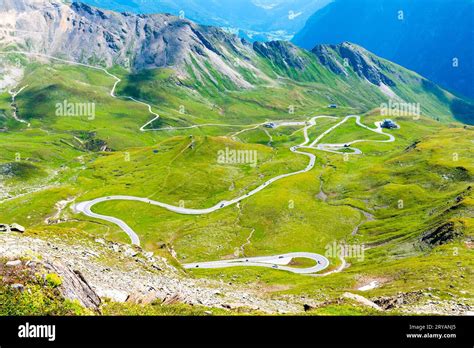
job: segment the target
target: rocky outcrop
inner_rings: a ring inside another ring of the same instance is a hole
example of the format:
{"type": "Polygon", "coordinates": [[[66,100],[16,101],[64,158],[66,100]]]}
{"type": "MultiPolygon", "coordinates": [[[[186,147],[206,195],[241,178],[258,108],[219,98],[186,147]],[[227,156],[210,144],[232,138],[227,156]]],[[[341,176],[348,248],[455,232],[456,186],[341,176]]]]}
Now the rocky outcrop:
{"type": "Polygon", "coordinates": [[[22,261],[20,260],[11,260],[13,261],[9,261],[6,263],[6,267],[16,267],[21,265],[22,263],[22,261]]]}
{"type": "Polygon", "coordinates": [[[339,75],[348,75],[348,74],[340,58],[338,60],[337,54],[329,46],[325,45],[318,45],[311,51],[315,55],[321,64],[326,67],[333,72],[339,75]]]}
{"type": "Polygon", "coordinates": [[[51,263],[46,263],[45,268],[59,275],[61,279],[61,284],[59,289],[64,298],[74,301],[78,301],[84,307],[97,311],[101,303],[101,300],[94,290],[90,286],[80,271],[71,269],[62,263],[58,262],[51,263]]]}
{"type": "Polygon", "coordinates": [[[77,300],[84,305],[93,309],[97,307],[100,300],[108,298],[120,302],[125,301],[144,304],[155,302],[166,304],[171,304],[176,302],[217,308],[234,309],[245,311],[256,311],[264,313],[294,313],[302,311],[303,306],[299,299],[267,297],[257,290],[250,287],[243,288],[217,281],[204,279],[193,279],[187,276],[181,271],[170,265],[166,259],[146,252],[139,248],[106,241],[102,239],[92,240],[71,240],[65,241],[60,238],[51,238],[47,241],[15,234],[0,234],[0,257],[15,260],[25,255],[36,255],[35,262],[44,264],[50,273],[58,274],[61,278],[61,284],[58,288],[65,297],[77,300]]]}
{"type": "Polygon", "coordinates": [[[236,68],[234,58],[249,61],[248,56],[254,54],[250,46],[243,43],[237,36],[226,33],[220,29],[201,26],[188,20],[165,14],[139,15],[101,10],[82,3],[75,2],[68,4],[59,0],[11,1],[0,2],[0,15],[8,19],[0,26],[22,31],[23,35],[9,38],[9,43],[18,47],[26,47],[33,52],[64,57],[72,61],[108,67],[117,64],[137,70],[165,67],[171,67],[177,71],[179,76],[189,76],[189,69],[199,76],[210,74],[208,63],[214,70],[230,79],[238,87],[250,88],[251,86],[236,68]]]}
{"type": "MultiPolygon", "coordinates": [[[[470,198],[472,194],[472,186],[470,185],[455,195],[441,207],[434,208],[429,211],[429,215],[432,217],[430,227],[424,231],[419,239],[419,244],[423,250],[426,247],[430,248],[448,243],[454,240],[462,238],[467,230],[465,223],[459,216],[468,216],[473,214],[469,209],[469,204],[466,204],[465,200],[470,198]]],[[[457,181],[471,181],[471,176],[467,170],[463,167],[450,168],[449,174],[442,174],[446,181],[453,177],[457,181]]]]}
{"type": "Polygon", "coordinates": [[[428,231],[424,233],[421,239],[421,242],[432,246],[442,245],[447,243],[459,237],[463,234],[461,229],[452,221],[450,221],[437,226],[428,231]]]}
{"type": "Polygon", "coordinates": [[[7,233],[11,232],[10,225],[6,224],[0,224],[0,232],[5,232],[7,233]]]}
{"type": "Polygon", "coordinates": [[[294,68],[299,70],[303,70],[309,62],[301,54],[301,50],[292,44],[288,42],[282,41],[274,41],[270,42],[254,42],[253,47],[256,52],[270,61],[278,67],[287,68],[294,68]]]}
{"type": "Polygon", "coordinates": [[[415,291],[404,293],[398,293],[392,296],[385,296],[374,299],[373,302],[385,310],[390,310],[403,313],[433,315],[471,315],[473,310],[472,301],[462,298],[454,298],[451,300],[444,300],[430,292],[434,289],[428,288],[429,289],[415,291]]]}
{"type": "Polygon", "coordinates": [[[347,42],[337,46],[337,48],[342,58],[347,60],[354,71],[361,77],[365,78],[374,85],[380,86],[382,83],[390,87],[395,86],[395,83],[383,73],[383,66],[380,62],[375,60],[373,56],[369,56],[368,52],[360,47],[347,42]]]}
{"type": "Polygon", "coordinates": [[[3,284],[9,284],[11,288],[19,291],[23,291],[27,285],[35,284],[54,288],[62,298],[77,302],[84,307],[94,311],[98,311],[101,301],[99,297],[89,285],[85,279],[79,271],[73,270],[58,260],[50,261],[36,260],[36,261],[16,259],[8,261],[4,264],[0,264],[0,277],[3,284]],[[54,278],[56,283],[49,281],[54,278]]]}
{"type": "Polygon", "coordinates": [[[403,305],[407,305],[414,304],[422,298],[423,294],[420,290],[416,292],[408,293],[399,293],[393,296],[387,296],[376,298],[373,302],[385,310],[392,310],[400,307],[403,305]]]}
{"type": "Polygon", "coordinates": [[[390,79],[383,71],[389,69],[382,61],[359,46],[346,42],[343,43],[338,45],[317,45],[312,51],[316,56],[320,63],[335,73],[347,75],[346,68],[350,68],[360,77],[365,79],[371,83],[377,86],[385,85],[391,87],[395,86],[395,82],[390,79]]]}
{"type": "Polygon", "coordinates": [[[347,292],[343,294],[343,297],[357,302],[363,305],[379,311],[383,310],[379,305],[368,299],[360,295],[347,292]]]}

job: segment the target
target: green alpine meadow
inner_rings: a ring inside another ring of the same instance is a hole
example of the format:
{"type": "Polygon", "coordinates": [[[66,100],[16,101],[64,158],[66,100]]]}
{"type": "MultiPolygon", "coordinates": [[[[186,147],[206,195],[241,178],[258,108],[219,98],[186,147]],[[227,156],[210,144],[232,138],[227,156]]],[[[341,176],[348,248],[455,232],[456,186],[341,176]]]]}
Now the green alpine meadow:
{"type": "Polygon", "coordinates": [[[473,315],[474,303],[474,101],[372,53],[356,43],[320,44],[308,51],[288,41],[252,41],[217,27],[208,26],[171,14],[119,13],[77,2],[55,0],[5,0],[0,3],[0,239],[0,315],[105,316],[175,316],[244,315],[353,316],[473,315]]]}

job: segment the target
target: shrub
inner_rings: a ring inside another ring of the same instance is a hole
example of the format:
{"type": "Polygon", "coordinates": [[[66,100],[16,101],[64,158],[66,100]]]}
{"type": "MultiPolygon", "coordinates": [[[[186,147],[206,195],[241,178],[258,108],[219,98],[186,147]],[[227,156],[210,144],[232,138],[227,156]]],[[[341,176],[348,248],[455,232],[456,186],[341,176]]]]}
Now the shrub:
{"type": "Polygon", "coordinates": [[[47,274],[45,278],[47,285],[48,285],[53,288],[57,288],[58,287],[62,284],[62,280],[60,276],[54,273],[50,273],[52,274],[47,274]]]}

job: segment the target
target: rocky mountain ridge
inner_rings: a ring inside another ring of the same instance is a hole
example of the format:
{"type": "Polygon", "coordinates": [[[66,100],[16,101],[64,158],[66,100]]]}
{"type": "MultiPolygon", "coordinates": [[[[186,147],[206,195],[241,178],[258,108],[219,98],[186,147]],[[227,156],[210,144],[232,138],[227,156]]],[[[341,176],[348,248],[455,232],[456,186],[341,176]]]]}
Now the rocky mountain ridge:
{"type": "Polygon", "coordinates": [[[364,78],[373,84],[379,86],[383,83],[388,86],[396,86],[395,82],[382,71],[389,68],[363,48],[348,42],[344,42],[338,45],[317,45],[312,51],[316,56],[321,64],[328,67],[333,72],[340,75],[347,75],[346,68],[350,66],[352,69],[359,77],[364,78]],[[340,60],[342,57],[342,65],[340,60]]]}
{"type": "Polygon", "coordinates": [[[137,70],[151,68],[172,67],[183,75],[188,75],[187,67],[197,65],[207,71],[207,62],[220,73],[230,77],[238,87],[251,87],[233,66],[233,62],[221,52],[236,56],[248,56],[251,52],[251,46],[245,44],[235,36],[214,28],[200,26],[187,20],[165,14],[149,15],[137,15],[100,10],[81,3],[66,4],[58,0],[36,0],[31,3],[23,0],[16,2],[5,0],[0,9],[3,17],[7,18],[0,27],[4,35],[0,41],[19,48],[26,48],[28,51],[62,57],[78,62],[109,67],[117,64],[137,70]]]}
{"type": "Polygon", "coordinates": [[[168,67],[174,69],[181,78],[195,76],[199,79],[212,77],[214,72],[230,80],[238,88],[253,88],[253,83],[247,76],[252,76],[262,82],[269,81],[269,77],[262,70],[262,61],[274,66],[303,71],[308,70],[310,65],[316,63],[342,77],[347,76],[346,68],[352,68],[362,80],[366,80],[377,86],[383,85],[394,86],[398,83],[382,73],[381,64],[367,51],[356,45],[345,43],[338,45],[319,45],[309,53],[288,42],[278,41],[264,43],[256,42],[252,44],[218,28],[199,25],[185,19],[165,14],[144,15],[140,14],[120,13],[98,9],[82,3],[67,4],[59,0],[43,0],[25,1],[4,0],[0,7],[0,12],[5,20],[0,26],[0,45],[7,48],[17,47],[44,54],[61,57],[78,62],[109,67],[117,64],[137,70],[168,67]]]}
{"type": "MultiPolygon", "coordinates": [[[[350,303],[355,299],[359,306],[370,307],[376,304],[380,306],[379,311],[390,311],[423,314],[452,315],[472,315],[472,308],[468,299],[462,298],[446,301],[439,300],[430,292],[422,291],[402,293],[389,297],[368,298],[345,292],[341,297],[330,300],[316,300],[305,296],[279,295],[270,295],[259,285],[254,284],[243,289],[237,285],[211,280],[189,278],[162,257],[129,246],[100,239],[84,241],[72,245],[58,238],[41,239],[32,235],[27,236],[4,232],[0,236],[0,254],[5,262],[0,259],[0,271],[8,269],[2,283],[17,291],[25,291],[29,284],[16,280],[15,272],[36,274],[36,279],[41,273],[45,281],[55,281],[58,290],[65,299],[76,302],[93,313],[101,315],[102,307],[108,301],[143,305],[160,304],[164,306],[178,303],[232,311],[237,313],[284,314],[291,314],[295,315],[332,305],[346,303],[349,294],[350,303]]],[[[205,313],[213,315],[211,310],[205,313]]]]}
{"type": "Polygon", "coordinates": [[[318,43],[336,44],[342,41],[348,41],[358,44],[380,56],[417,72],[439,85],[474,99],[473,76],[474,51],[473,46],[473,23],[474,3],[470,0],[460,0],[450,1],[440,0],[420,1],[398,0],[335,0],[322,10],[315,13],[309,18],[304,27],[292,40],[299,46],[310,50],[318,43]],[[322,30],[322,28],[331,28],[331,30],[322,30]]]}

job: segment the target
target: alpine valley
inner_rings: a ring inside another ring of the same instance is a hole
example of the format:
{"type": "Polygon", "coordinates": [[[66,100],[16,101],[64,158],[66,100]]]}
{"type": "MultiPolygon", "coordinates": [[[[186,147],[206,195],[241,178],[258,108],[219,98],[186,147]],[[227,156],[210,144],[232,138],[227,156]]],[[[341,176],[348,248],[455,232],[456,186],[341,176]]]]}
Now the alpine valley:
{"type": "Polygon", "coordinates": [[[167,14],[120,13],[62,0],[0,0],[0,304],[0,315],[230,315],[253,314],[362,315],[473,314],[474,160],[474,104],[419,75],[348,41],[304,50],[287,41],[250,42],[217,27],[205,26],[167,14]]]}

